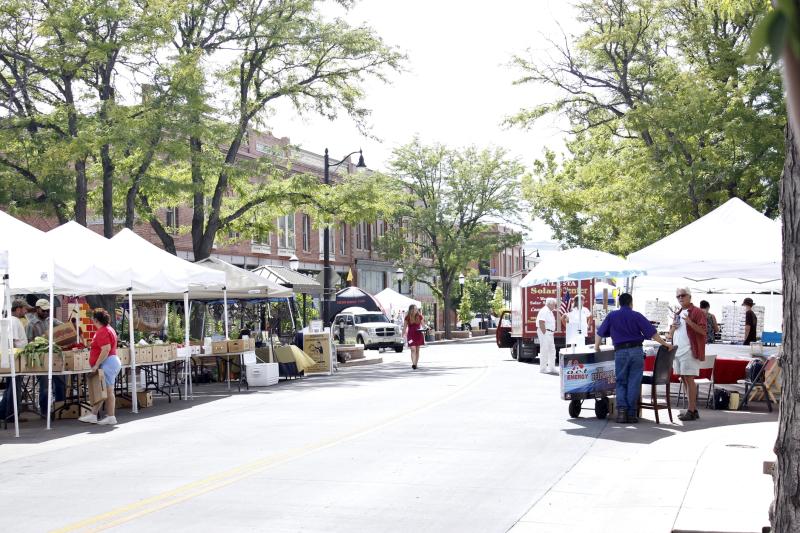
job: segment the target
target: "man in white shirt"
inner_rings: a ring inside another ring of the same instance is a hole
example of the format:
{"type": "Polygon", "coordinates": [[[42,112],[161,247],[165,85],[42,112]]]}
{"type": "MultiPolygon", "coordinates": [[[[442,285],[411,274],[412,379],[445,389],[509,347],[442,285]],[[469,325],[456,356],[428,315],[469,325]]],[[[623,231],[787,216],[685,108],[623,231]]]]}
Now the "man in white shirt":
{"type": "Polygon", "coordinates": [[[573,309],[563,317],[566,327],[566,340],[567,344],[581,345],[585,344],[589,329],[589,325],[592,318],[590,310],[583,306],[583,296],[575,296],[573,309]]]}
{"type": "Polygon", "coordinates": [[[554,313],[557,303],[555,298],[547,298],[546,304],[539,312],[536,319],[540,350],[539,349],[540,368],[540,372],[557,374],[555,363],[556,351],[554,339],[554,334],[556,327],[556,321],[554,313]]]}
{"type": "Polygon", "coordinates": [[[15,348],[23,348],[28,342],[25,325],[22,321],[29,306],[27,304],[24,300],[15,300],[12,304],[11,316],[12,328],[12,336],[15,348]]]}

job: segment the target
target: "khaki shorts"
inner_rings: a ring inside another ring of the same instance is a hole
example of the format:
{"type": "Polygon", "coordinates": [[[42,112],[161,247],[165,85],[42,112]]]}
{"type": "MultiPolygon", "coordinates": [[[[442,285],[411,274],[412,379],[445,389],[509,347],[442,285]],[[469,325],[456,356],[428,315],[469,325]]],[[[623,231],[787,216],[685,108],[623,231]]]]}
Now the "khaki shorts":
{"type": "Polygon", "coordinates": [[[687,345],[685,346],[678,346],[673,365],[673,368],[676,375],[683,376],[699,376],[699,361],[694,356],[691,349],[691,345],[687,345]]]}

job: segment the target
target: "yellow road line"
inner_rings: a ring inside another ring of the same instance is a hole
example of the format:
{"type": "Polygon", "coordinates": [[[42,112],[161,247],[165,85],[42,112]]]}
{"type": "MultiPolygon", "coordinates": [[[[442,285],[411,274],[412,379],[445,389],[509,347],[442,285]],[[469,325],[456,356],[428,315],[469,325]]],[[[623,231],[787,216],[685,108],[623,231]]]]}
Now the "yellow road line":
{"type": "Polygon", "coordinates": [[[235,483],[272,467],[277,466],[375,431],[412,415],[446,402],[463,393],[484,377],[488,370],[488,366],[484,366],[479,374],[464,385],[434,401],[422,404],[408,411],[391,416],[376,423],[327,439],[278,454],[272,455],[195,481],[165,492],[71,524],[53,531],[53,533],[65,533],[78,531],[93,532],[105,530],[235,483]]]}

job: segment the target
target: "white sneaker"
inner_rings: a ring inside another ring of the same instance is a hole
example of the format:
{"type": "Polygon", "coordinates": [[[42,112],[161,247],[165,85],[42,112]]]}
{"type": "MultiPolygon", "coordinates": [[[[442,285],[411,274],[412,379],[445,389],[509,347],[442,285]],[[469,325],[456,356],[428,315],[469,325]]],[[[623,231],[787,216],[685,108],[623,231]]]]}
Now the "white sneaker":
{"type": "Polygon", "coordinates": [[[117,424],[117,420],[115,416],[106,416],[106,417],[99,421],[97,425],[115,425],[117,424]]]}
{"type": "Polygon", "coordinates": [[[98,423],[98,420],[96,415],[92,413],[90,413],[85,415],[78,418],[80,422],[88,423],[92,423],[94,424],[98,423]]]}

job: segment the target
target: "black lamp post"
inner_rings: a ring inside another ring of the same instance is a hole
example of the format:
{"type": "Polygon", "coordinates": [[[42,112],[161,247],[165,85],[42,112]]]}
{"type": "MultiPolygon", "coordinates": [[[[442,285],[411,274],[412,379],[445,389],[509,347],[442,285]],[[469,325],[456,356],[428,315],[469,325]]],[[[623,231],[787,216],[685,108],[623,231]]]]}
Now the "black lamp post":
{"type": "Polygon", "coordinates": [[[460,287],[460,293],[461,297],[463,297],[463,293],[465,280],[465,277],[462,272],[462,274],[460,274],[458,279],[460,287]]]}
{"type": "Polygon", "coordinates": [[[402,294],[402,281],[404,278],[404,271],[401,267],[396,270],[396,276],[398,287],[398,293],[402,294]]]}
{"type": "MultiPolygon", "coordinates": [[[[289,259],[289,266],[291,270],[297,272],[299,268],[299,264],[300,262],[296,255],[293,254],[289,259]]],[[[301,297],[303,301],[303,326],[305,327],[307,324],[306,299],[306,294],[302,292],[301,297]]]]}
{"type": "MultiPolygon", "coordinates": [[[[324,241],[323,248],[324,263],[323,270],[322,318],[323,320],[323,326],[330,326],[329,308],[330,296],[331,296],[330,251],[329,243],[330,239],[330,230],[327,224],[324,228],[323,237],[324,241]]],[[[366,168],[363,156],[361,150],[355,151],[347,155],[341,160],[337,162],[330,162],[328,150],[326,147],[324,154],[324,185],[330,185],[330,169],[335,168],[347,161],[349,157],[357,153],[359,154],[359,158],[356,168],[366,168]]]]}

